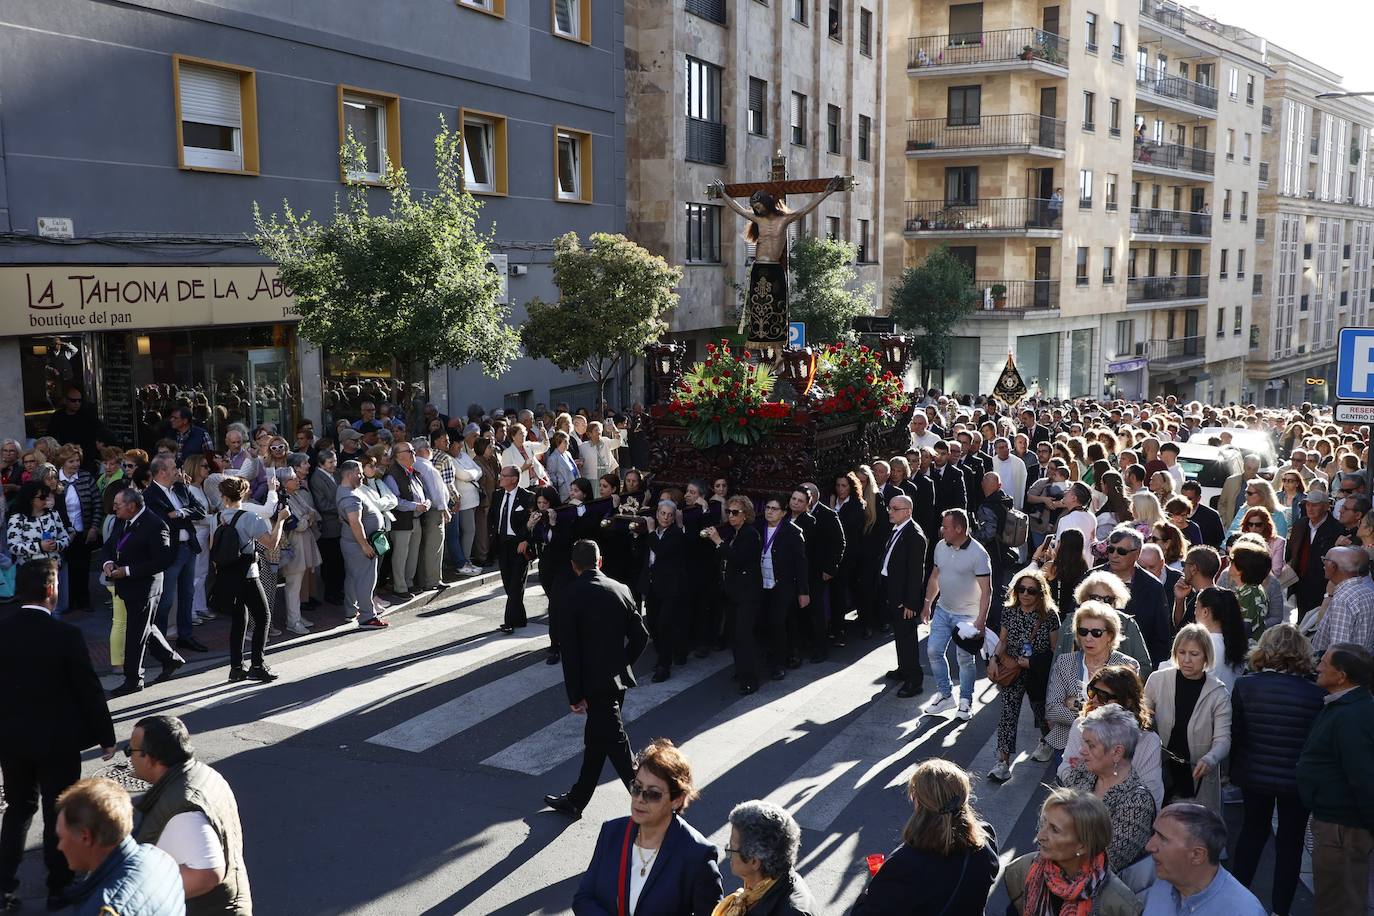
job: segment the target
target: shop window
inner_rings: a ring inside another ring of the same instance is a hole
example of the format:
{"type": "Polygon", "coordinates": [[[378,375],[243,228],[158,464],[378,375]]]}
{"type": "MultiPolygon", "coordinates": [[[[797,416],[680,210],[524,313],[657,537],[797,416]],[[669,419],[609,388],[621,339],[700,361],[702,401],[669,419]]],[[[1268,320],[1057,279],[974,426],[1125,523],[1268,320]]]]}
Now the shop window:
{"type": "Polygon", "coordinates": [[[562,201],[590,203],[592,199],[592,136],[588,133],[565,128],[556,128],[557,163],[557,199],[562,201]]]}
{"type": "Polygon", "coordinates": [[[1016,343],[1016,362],[1025,383],[1032,393],[1039,389],[1043,397],[1059,397],[1058,373],[1060,333],[1049,333],[1018,337],[1016,343]]]}
{"type": "Polygon", "coordinates": [[[1093,353],[1094,329],[1073,330],[1070,335],[1070,397],[1092,397],[1098,394],[1094,389],[1093,353]]]}
{"type": "Polygon", "coordinates": [[[369,401],[377,408],[376,417],[381,423],[393,418],[407,423],[407,431],[413,436],[418,434],[424,406],[429,401],[426,368],[422,363],[403,363],[372,355],[362,355],[327,349],[322,354],[322,397],[323,427],[317,431],[319,435],[337,440],[336,427],[342,422],[354,422],[362,417],[361,404],[369,401]]]}
{"type": "Polygon", "coordinates": [[[505,16],[505,0],[457,0],[458,6],[479,11],[502,18],[505,16]]]}
{"type": "Polygon", "coordinates": [[[255,75],[254,70],[173,54],[174,97],[179,168],[257,175],[259,170],[255,75]]]}
{"type": "Polygon", "coordinates": [[[590,23],[591,15],[591,0],[552,0],[553,7],[552,11],[553,33],[559,37],[587,44],[591,43],[590,23]]]}
{"type": "Polygon", "coordinates": [[[340,85],[338,89],[340,147],[343,148],[350,139],[361,147],[363,156],[362,169],[346,172],[348,179],[379,183],[387,171],[388,165],[397,169],[401,168],[399,95],[367,92],[340,85]]]}
{"type": "Polygon", "coordinates": [[[473,194],[505,195],[508,191],[507,168],[507,130],[505,117],[464,109],[459,112],[463,145],[464,188],[473,194]]]}

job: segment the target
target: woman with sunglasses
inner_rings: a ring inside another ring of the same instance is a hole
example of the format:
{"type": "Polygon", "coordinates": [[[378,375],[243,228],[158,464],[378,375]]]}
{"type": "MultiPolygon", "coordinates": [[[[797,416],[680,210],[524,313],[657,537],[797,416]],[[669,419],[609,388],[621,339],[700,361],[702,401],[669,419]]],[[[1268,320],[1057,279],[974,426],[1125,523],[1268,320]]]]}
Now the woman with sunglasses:
{"type": "Polygon", "coordinates": [[[1282,475],[1280,481],[1280,489],[1276,496],[1279,506],[1286,510],[1290,509],[1306,490],[1306,484],[1302,475],[1295,470],[1287,470],[1282,475]]]}
{"type": "Polygon", "coordinates": [[[914,809],[902,832],[902,842],[882,863],[852,909],[851,916],[909,916],[913,914],[952,914],[982,913],[999,871],[998,848],[992,829],[973,808],[970,775],[957,765],[941,758],[930,758],[917,765],[907,784],[907,795],[914,809]]]}
{"type": "Polygon", "coordinates": [[[654,740],[636,759],[634,780],[630,783],[630,816],[607,821],[601,828],[593,856],[573,898],[573,912],[579,916],[598,916],[619,913],[629,916],[710,916],[722,897],[722,884],[717,862],[718,850],[682,818],[681,813],[697,797],[688,760],[670,740],[663,738],[654,740]]]}
{"type": "Polygon", "coordinates": [[[736,678],[741,695],[753,694],[758,688],[758,656],[754,631],[763,597],[762,576],[762,538],[753,524],[755,514],[752,501],[740,494],[729,498],[725,510],[727,540],[719,528],[712,526],[705,529],[708,538],[723,557],[723,585],[721,593],[726,609],[727,630],[732,631],[736,678]]]}
{"type": "Polygon", "coordinates": [[[1222,681],[1209,672],[1215,661],[1212,638],[1207,629],[1197,624],[1186,624],[1177,632],[1172,647],[1172,665],[1165,665],[1150,675],[1146,683],[1146,694],[1155,713],[1157,730],[1164,748],[1165,803],[1193,800],[1222,815],[1220,768],[1230,749],[1231,705],[1228,691],[1222,681]]]}
{"type": "Polygon", "coordinates": [[[1084,758],[1083,717],[1107,704],[1116,704],[1133,716],[1140,732],[1134,751],[1128,755],[1132,769],[1150,792],[1156,809],[1162,806],[1164,793],[1161,765],[1161,746],[1159,736],[1153,729],[1153,718],[1149,703],[1144,694],[1144,683],[1134,668],[1126,665],[1109,665],[1101,669],[1089,684],[1083,714],[1070,729],[1062,760],[1057,769],[1057,775],[1061,783],[1065,783],[1071,770],[1084,758]]]}
{"type": "Polygon", "coordinates": [[[1049,760],[1055,751],[1045,739],[1050,729],[1045,714],[1045,693],[1060,623],[1056,605],[1050,595],[1050,585],[1039,570],[1028,569],[1016,574],[1008,590],[999,636],[999,645],[1006,646],[1006,656],[1022,670],[1015,681],[999,690],[1001,708],[997,728],[998,761],[987,775],[994,782],[1003,782],[1011,777],[1010,763],[1013,756],[1023,697],[1028,697],[1035,724],[1042,736],[1030,758],[1041,762],[1049,760]]]}
{"type": "Polygon", "coordinates": [[[1081,601],[1072,619],[1077,648],[1073,651],[1055,656],[1051,670],[1046,695],[1046,717],[1052,727],[1045,740],[1062,755],[1069,732],[1087,702],[1087,686],[1103,667],[1122,664],[1135,667],[1139,664],[1132,658],[1116,650],[1121,640],[1122,618],[1115,609],[1100,601],[1081,601]]]}
{"type": "Polygon", "coordinates": [[[1164,555],[1165,563],[1168,568],[1182,572],[1182,561],[1186,548],[1184,535],[1176,524],[1166,521],[1161,521],[1152,526],[1151,534],[1147,537],[1147,542],[1156,544],[1164,555]]]}
{"type": "Polygon", "coordinates": [[[1272,486],[1268,481],[1261,478],[1255,478],[1245,482],[1244,496],[1245,502],[1232,521],[1227,533],[1232,534],[1240,532],[1242,523],[1250,508],[1265,508],[1270,514],[1276,535],[1286,538],[1289,530],[1289,521],[1279,505],[1272,486]]]}

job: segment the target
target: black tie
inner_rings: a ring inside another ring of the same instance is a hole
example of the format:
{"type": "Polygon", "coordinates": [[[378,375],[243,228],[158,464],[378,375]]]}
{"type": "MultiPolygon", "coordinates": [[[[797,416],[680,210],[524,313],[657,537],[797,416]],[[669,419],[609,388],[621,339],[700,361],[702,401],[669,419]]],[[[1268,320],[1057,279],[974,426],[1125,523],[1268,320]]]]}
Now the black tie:
{"type": "Polygon", "coordinates": [[[899,537],[902,529],[899,527],[893,531],[891,535],[885,551],[884,558],[885,564],[899,537]]]}
{"type": "Polygon", "coordinates": [[[513,492],[507,492],[503,505],[500,522],[500,536],[506,536],[509,528],[510,504],[513,492]]]}

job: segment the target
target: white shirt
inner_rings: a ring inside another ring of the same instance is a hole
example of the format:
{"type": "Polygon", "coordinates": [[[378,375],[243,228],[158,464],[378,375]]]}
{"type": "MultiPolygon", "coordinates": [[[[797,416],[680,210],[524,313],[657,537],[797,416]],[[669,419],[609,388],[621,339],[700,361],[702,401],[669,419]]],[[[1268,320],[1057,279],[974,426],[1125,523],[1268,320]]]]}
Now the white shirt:
{"type": "Polygon", "coordinates": [[[1180,491],[1186,479],[1184,471],[1181,465],[1176,462],[1172,465],[1167,467],[1166,470],[1174,480],[1176,485],[1175,489],[1180,491]]]}
{"type": "Polygon", "coordinates": [[[1077,509],[1063,514],[1056,525],[1056,541],[1067,530],[1076,529],[1082,532],[1084,541],[1084,559],[1090,568],[1093,564],[1091,549],[1097,530],[1097,520],[1092,514],[1082,509],[1077,509]]]}
{"type": "Polygon", "coordinates": [[[913,432],[911,435],[912,448],[932,448],[942,439],[928,429],[925,433],[918,435],[913,432]]]}
{"type": "Polygon", "coordinates": [[[1023,508],[1028,472],[1025,462],[1013,453],[1005,461],[993,456],[992,461],[992,470],[998,473],[1002,483],[1003,490],[1012,497],[1014,506],[1019,510],[1023,508]]]}
{"type": "Polygon", "coordinates": [[[648,851],[642,850],[636,842],[632,851],[629,867],[629,883],[628,912],[632,914],[636,912],[639,898],[645,886],[657,863],[659,850],[648,851]],[[640,872],[646,857],[649,857],[649,865],[642,876],[640,872]]]}
{"type": "Polygon", "coordinates": [[[223,850],[218,837],[205,815],[198,810],[175,815],[169,819],[155,845],[171,856],[179,866],[204,870],[225,868],[225,862],[223,850]]]}
{"type": "MultiPolygon", "coordinates": [[[[180,512],[184,510],[184,505],[172,489],[159,483],[157,485],[167,494],[168,498],[174,509],[180,512]]],[[[189,541],[189,532],[183,529],[179,531],[178,542],[183,543],[189,541]]]]}
{"type": "Polygon", "coordinates": [[[912,523],[909,516],[903,523],[895,528],[890,536],[889,542],[885,553],[881,571],[881,575],[885,577],[888,575],[888,566],[891,556],[901,532],[904,528],[912,523]]]}
{"type": "Polygon", "coordinates": [[[80,498],[75,485],[75,478],[66,476],[64,472],[59,472],[59,479],[66,483],[65,494],[65,502],[71,527],[78,532],[84,531],[85,527],[81,509],[80,498]]]}

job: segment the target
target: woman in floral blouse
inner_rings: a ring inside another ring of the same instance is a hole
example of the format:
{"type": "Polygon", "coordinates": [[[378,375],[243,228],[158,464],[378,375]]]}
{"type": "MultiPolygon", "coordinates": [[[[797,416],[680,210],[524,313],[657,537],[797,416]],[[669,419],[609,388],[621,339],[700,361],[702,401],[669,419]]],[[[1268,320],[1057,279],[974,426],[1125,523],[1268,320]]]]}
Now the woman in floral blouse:
{"type": "Polygon", "coordinates": [[[11,556],[20,565],[39,559],[51,559],[61,564],[63,550],[70,545],[70,537],[67,528],[55,507],[55,497],[52,490],[41,482],[32,481],[23,485],[14,503],[14,512],[8,521],[6,539],[11,556]]]}
{"type": "Polygon", "coordinates": [[[1117,874],[1145,856],[1145,846],[1151,835],[1156,812],[1154,797],[1132,767],[1132,757],[1141,734],[1136,717],[1114,702],[1093,710],[1081,719],[1083,755],[1063,779],[1066,786],[1096,795],[1107,806],[1113,827],[1111,842],[1107,850],[1108,866],[1117,874]]]}

